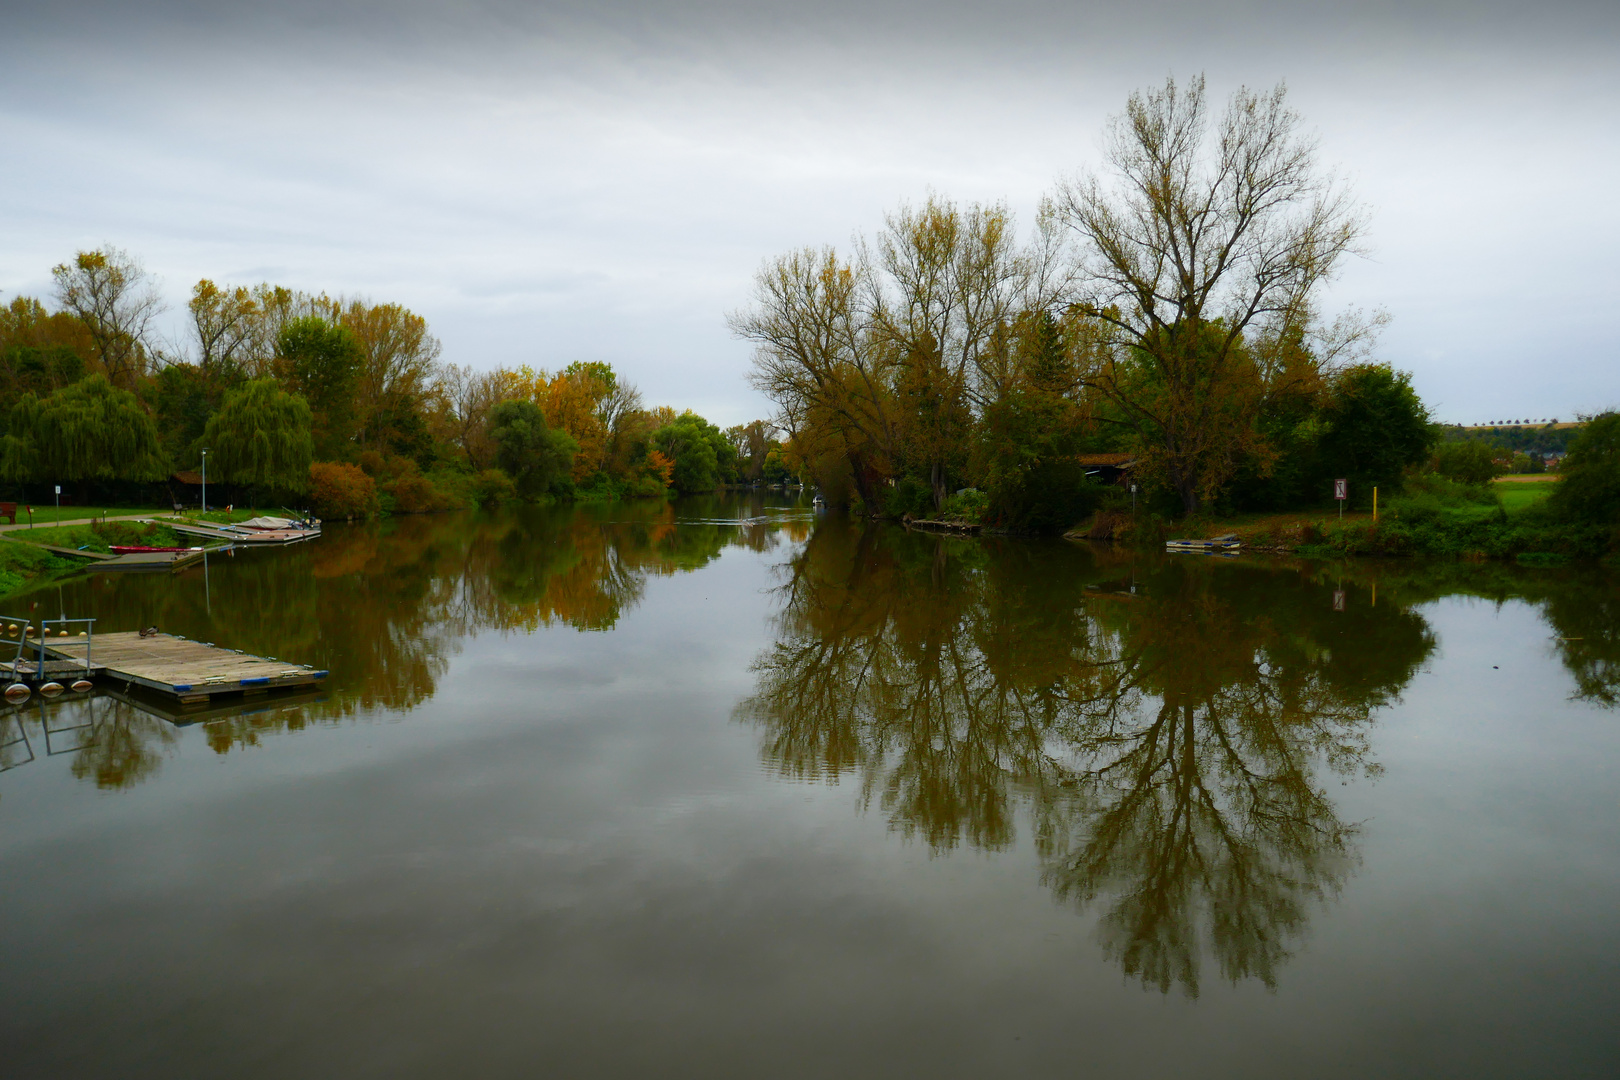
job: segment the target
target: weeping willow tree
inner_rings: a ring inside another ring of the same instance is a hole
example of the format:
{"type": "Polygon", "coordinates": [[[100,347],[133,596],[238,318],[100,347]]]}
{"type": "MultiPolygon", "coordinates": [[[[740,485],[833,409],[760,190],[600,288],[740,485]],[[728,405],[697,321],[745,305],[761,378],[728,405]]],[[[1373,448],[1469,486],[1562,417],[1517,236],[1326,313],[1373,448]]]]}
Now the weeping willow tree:
{"type": "Polygon", "coordinates": [[[281,390],[272,378],[250,381],[226,395],[219,410],[208,420],[202,439],[213,455],[219,477],[229,483],[297,493],[307,489],[313,453],[312,412],[304,397],[281,390]]]}
{"type": "Polygon", "coordinates": [[[0,452],[0,473],[12,480],[160,480],[169,472],[156,425],[131,392],[113,387],[105,376],[95,375],[41,398],[28,393],[11,410],[7,434],[0,452]]]}

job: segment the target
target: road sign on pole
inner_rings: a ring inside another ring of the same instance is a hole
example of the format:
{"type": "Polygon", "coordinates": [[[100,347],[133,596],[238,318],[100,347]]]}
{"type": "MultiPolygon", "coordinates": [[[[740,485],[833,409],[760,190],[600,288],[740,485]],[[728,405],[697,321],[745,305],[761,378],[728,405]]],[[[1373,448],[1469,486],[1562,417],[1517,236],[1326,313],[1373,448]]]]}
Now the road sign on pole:
{"type": "Polygon", "coordinates": [[[1342,519],[1344,501],[1347,499],[1347,479],[1336,479],[1334,482],[1334,498],[1339,501],[1339,517],[1342,519]]]}

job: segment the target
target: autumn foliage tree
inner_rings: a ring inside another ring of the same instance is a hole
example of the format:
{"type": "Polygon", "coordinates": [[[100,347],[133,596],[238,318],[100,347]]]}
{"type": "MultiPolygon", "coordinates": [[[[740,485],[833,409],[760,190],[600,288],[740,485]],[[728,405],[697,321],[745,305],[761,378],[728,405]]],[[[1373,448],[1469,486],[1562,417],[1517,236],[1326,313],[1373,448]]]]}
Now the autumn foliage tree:
{"type": "Polygon", "coordinates": [[[1188,513],[1217,495],[1246,457],[1267,453],[1254,424],[1267,395],[1270,355],[1311,322],[1315,296],[1362,234],[1363,218],[1340,184],[1317,167],[1315,142],[1305,135],[1281,85],[1264,95],[1240,88],[1212,127],[1202,76],[1182,86],[1169,79],[1162,88],[1135,94],[1109,127],[1104,174],[1088,173],[1060,186],[1056,208],[1078,244],[1078,312],[1086,319],[1083,384],[1111,406],[1118,422],[1129,430],[1148,470],[1174,491],[1188,513]]]}

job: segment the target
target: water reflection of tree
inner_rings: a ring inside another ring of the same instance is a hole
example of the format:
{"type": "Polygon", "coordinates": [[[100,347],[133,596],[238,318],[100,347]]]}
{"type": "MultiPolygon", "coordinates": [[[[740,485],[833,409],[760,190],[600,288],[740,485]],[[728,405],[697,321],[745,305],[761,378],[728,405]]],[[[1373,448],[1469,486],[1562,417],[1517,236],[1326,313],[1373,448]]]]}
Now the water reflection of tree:
{"type": "MultiPolygon", "coordinates": [[[[692,571],[710,563],[729,545],[764,550],[776,543],[780,524],[758,522],[756,514],[736,512],[740,524],[683,524],[667,502],[650,501],[508,512],[405,517],[359,526],[333,527],[316,542],[282,549],[217,555],[177,578],[97,576],[64,585],[66,595],[35,598],[32,605],[96,611],[102,631],[149,626],[263,655],[310,663],[330,671],[321,700],[271,708],[249,699],[239,715],[212,720],[206,727],[207,742],[219,753],[256,745],[266,736],[339,721],[365,711],[394,717],[431,698],[464,640],[483,632],[524,633],[553,625],[586,631],[610,629],[642,600],[648,576],[692,571]]],[[[161,720],[146,726],[130,717],[87,761],[85,775],[121,787],[153,773],[173,733],[161,720]]]]}
{"type": "Polygon", "coordinates": [[[71,695],[58,700],[47,701],[37,697],[18,706],[0,707],[0,772],[50,756],[71,755],[70,774],[104,789],[124,789],[155,776],[178,738],[172,727],[158,718],[111,697],[71,695]]]}
{"type": "Polygon", "coordinates": [[[1014,842],[1017,807],[1027,804],[1047,885],[1081,907],[1101,905],[1100,931],[1107,951],[1147,985],[1198,991],[1200,956],[1209,951],[1228,980],[1256,977],[1270,986],[1313,901],[1334,893],[1353,857],[1354,826],[1340,821],[1318,774],[1372,771],[1367,742],[1372,713],[1399,692],[1434,646],[1425,623],[1406,609],[1360,603],[1335,613],[1330,593],[1299,576],[1186,560],[1135,571],[1063,545],[975,545],[875,530],[824,528],[785,566],[778,640],[757,664],[758,690],[738,712],[763,730],[766,758],[788,776],[858,779],[864,805],[878,805],[895,828],[942,851],[961,844],[996,850],[1014,842]]]}
{"type": "Polygon", "coordinates": [[[1562,662],[1574,681],[1572,698],[1607,708],[1620,707],[1620,594],[1616,591],[1613,569],[1591,563],[1551,568],[1530,568],[1503,562],[1480,563],[1455,561],[1367,560],[1318,567],[1314,575],[1323,580],[1348,581],[1407,606],[1453,596],[1471,596],[1499,605],[1517,601],[1538,609],[1552,633],[1552,653],[1562,662]]]}

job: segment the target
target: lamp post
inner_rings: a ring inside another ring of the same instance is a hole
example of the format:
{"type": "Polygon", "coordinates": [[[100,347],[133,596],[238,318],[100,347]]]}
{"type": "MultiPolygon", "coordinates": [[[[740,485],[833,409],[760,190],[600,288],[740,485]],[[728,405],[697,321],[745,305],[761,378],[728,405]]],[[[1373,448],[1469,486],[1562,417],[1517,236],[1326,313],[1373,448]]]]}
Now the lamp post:
{"type": "Polygon", "coordinates": [[[209,448],[202,448],[202,485],[201,500],[202,504],[201,508],[203,513],[207,513],[206,494],[206,458],[209,448]]]}

